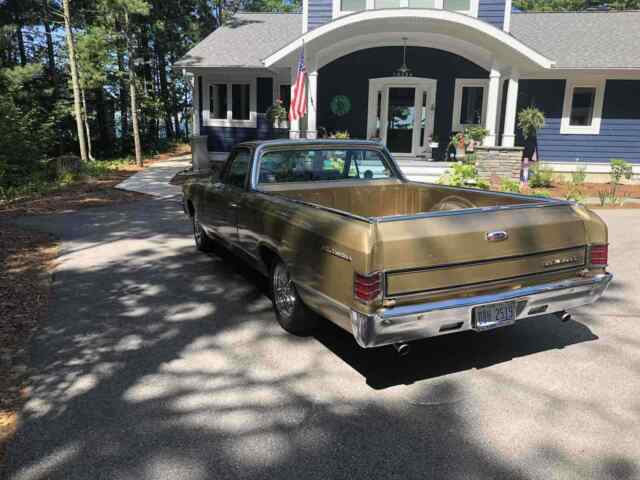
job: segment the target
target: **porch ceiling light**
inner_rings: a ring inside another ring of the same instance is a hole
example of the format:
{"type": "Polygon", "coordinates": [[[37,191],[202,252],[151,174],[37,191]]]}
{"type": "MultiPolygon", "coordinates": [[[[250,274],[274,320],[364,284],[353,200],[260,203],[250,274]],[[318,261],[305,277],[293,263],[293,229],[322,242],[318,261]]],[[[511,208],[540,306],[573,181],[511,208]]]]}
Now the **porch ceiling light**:
{"type": "Polygon", "coordinates": [[[401,77],[409,77],[413,76],[412,70],[408,68],[406,61],[407,41],[407,37],[402,37],[403,43],[403,61],[402,66],[397,69],[394,73],[394,76],[401,77]]]}

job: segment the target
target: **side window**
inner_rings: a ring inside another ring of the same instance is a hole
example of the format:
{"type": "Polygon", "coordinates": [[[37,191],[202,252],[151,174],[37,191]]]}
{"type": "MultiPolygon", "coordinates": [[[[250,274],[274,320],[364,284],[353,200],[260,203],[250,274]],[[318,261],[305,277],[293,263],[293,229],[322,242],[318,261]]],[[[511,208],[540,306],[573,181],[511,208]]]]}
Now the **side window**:
{"type": "Polygon", "coordinates": [[[233,153],[223,175],[222,182],[225,184],[235,186],[239,188],[244,188],[250,165],[251,159],[251,152],[247,149],[240,149],[233,153]]]}

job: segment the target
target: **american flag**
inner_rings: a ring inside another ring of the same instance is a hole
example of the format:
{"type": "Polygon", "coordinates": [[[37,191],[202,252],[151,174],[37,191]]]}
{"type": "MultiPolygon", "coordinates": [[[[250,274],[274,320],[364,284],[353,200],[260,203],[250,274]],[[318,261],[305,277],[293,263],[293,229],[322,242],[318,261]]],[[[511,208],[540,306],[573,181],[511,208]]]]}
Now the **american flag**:
{"type": "Polygon", "coordinates": [[[307,110],[306,81],[306,69],[304,61],[304,47],[302,47],[298,64],[296,80],[293,89],[293,93],[290,106],[289,119],[291,121],[297,120],[305,115],[307,110]]]}

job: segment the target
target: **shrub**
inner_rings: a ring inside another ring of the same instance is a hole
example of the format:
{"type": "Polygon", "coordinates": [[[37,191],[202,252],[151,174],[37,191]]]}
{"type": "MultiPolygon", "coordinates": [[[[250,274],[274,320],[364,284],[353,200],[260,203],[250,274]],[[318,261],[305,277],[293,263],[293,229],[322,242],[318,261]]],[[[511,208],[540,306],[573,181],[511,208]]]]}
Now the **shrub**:
{"type": "Polygon", "coordinates": [[[330,138],[335,139],[350,139],[350,135],[348,131],[344,130],[346,131],[337,131],[331,134],[330,137],[330,138]]]}
{"type": "Polygon", "coordinates": [[[526,108],[525,108],[519,112],[517,117],[518,121],[518,127],[520,128],[525,139],[536,136],[537,131],[544,127],[545,123],[545,117],[543,112],[535,107],[531,106],[526,108]]]}
{"type": "Polygon", "coordinates": [[[629,179],[632,177],[632,165],[624,160],[622,159],[611,159],[610,162],[611,171],[610,174],[613,184],[617,185],[621,183],[622,178],[629,179]]]}
{"type": "Polygon", "coordinates": [[[284,107],[283,101],[279,97],[274,104],[269,107],[266,112],[266,118],[272,122],[278,122],[287,120],[288,115],[287,111],[284,107]]]}
{"type": "Polygon", "coordinates": [[[520,191],[520,184],[518,181],[510,179],[511,178],[502,178],[501,181],[501,186],[500,188],[502,192],[517,193],[521,192],[520,191]]]}
{"type": "Polygon", "coordinates": [[[465,129],[465,137],[469,138],[477,143],[481,143],[484,139],[489,133],[488,130],[480,126],[472,126],[465,129]]]}
{"type": "Polygon", "coordinates": [[[490,188],[489,183],[485,180],[479,178],[475,165],[461,162],[458,162],[453,165],[451,173],[443,176],[440,178],[439,183],[451,186],[477,188],[486,190],[490,188]]]}
{"type": "Polygon", "coordinates": [[[551,197],[551,193],[547,190],[541,189],[542,190],[537,190],[533,192],[533,195],[546,198],[550,198],[551,197]]]}
{"type": "Polygon", "coordinates": [[[551,187],[552,183],[553,175],[553,170],[547,167],[543,167],[538,164],[530,170],[529,181],[529,186],[532,188],[547,188],[551,187]]]}

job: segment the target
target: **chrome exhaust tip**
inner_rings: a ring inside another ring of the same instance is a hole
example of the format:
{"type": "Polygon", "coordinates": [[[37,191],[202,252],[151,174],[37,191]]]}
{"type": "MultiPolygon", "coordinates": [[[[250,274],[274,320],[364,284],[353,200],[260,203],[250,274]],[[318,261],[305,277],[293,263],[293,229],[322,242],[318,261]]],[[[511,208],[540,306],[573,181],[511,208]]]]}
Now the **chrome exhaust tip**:
{"type": "Polygon", "coordinates": [[[560,312],[559,311],[558,316],[562,322],[567,322],[571,320],[572,318],[571,314],[565,311],[566,312],[560,312]]]}
{"type": "Polygon", "coordinates": [[[409,345],[406,343],[395,343],[393,345],[395,349],[399,356],[405,356],[409,353],[410,349],[409,345]]]}

